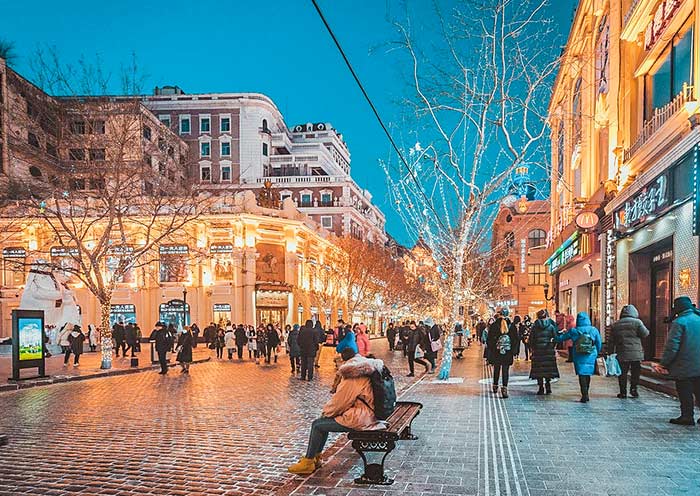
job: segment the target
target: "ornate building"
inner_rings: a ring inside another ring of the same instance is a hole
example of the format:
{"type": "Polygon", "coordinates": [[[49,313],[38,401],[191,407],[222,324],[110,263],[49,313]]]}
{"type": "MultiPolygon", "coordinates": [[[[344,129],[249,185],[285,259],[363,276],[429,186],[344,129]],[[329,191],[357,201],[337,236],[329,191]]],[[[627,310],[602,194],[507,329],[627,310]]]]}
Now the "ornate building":
{"type": "Polygon", "coordinates": [[[579,3],[550,106],[553,162],[550,272],[554,272],[558,307],[566,312],[588,311],[599,316],[601,326],[611,324],[624,304],[633,303],[652,333],[646,348],[649,360],[658,357],[666,340],[672,298],[685,295],[698,299],[698,246],[696,217],[697,163],[700,139],[697,84],[700,68],[698,0],[584,0],[579,3]]]}

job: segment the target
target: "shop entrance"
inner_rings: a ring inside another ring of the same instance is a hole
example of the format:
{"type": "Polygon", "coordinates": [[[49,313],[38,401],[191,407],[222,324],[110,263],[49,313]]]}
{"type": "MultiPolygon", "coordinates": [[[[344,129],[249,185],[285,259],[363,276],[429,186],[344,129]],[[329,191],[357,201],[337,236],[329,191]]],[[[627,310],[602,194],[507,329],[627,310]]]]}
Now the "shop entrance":
{"type": "Polygon", "coordinates": [[[646,361],[657,359],[662,355],[669,329],[669,325],[665,320],[670,316],[673,297],[673,238],[668,238],[645,249],[629,254],[629,302],[621,302],[623,305],[629,303],[635,306],[639,313],[639,317],[650,330],[650,336],[644,344],[646,361]]]}
{"type": "Polygon", "coordinates": [[[256,320],[258,324],[267,324],[271,323],[274,324],[278,324],[283,328],[286,322],[287,312],[287,308],[271,308],[257,307],[256,314],[256,320]]]}

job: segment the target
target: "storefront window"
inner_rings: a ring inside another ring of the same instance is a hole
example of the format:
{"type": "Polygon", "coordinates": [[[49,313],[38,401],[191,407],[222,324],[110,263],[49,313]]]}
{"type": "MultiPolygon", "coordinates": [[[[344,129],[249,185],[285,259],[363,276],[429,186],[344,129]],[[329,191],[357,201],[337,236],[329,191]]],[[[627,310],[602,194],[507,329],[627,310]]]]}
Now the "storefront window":
{"type": "Polygon", "coordinates": [[[25,272],[26,252],[24,248],[3,248],[3,284],[7,287],[17,287],[23,285],[25,282],[25,272]]]}
{"type": "Polygon", "coordinates": [[[159,248],[160,260],[160,282],[186,282],[188,279],[188,257],[189,251],[187,245],[164,245],[159,248]]]}
{"type": "Polygon", "coordinates": [[[691,27],[683,36],[676,36],[665,52],[659,59],[656,66],[645,78],[645,119],[650,119],[656,110],[666,105],[682,92],[685,84],[692,85],[693,58],[692,56],[693,30],[691,27]]]}
{"type": "Polygon", "coordinates": [[[116,276],[116,283],[134,283],[134,270],[130,267],[126,267],[127,261],[124,256],[133,253],[133,248],[126,246],[115,246],[110,249],[110,253],[105,261],[107,277],[110,280],[116,276]]]}

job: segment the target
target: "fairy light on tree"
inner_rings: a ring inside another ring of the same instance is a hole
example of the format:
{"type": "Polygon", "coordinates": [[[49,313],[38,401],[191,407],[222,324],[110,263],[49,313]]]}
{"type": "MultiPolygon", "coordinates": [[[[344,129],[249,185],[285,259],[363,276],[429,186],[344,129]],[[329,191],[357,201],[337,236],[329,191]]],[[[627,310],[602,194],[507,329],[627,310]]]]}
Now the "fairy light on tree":
{"type": "Polygon", "coordinates": [[[421,18],[421,29],[413,31],[410,18],[397,24],[400,39],[398,44],[409,61],[413,96],[408,104],[412,114],[405,118],[412,130],[409,134],[417,142],[407,150],[407,166],[395,166],[392,160],[383,164],[392,201],[412,238],[422,240],[441,269],[439,278],[449,311],[450,334],[443,350],[442,380],[449,377],[454,324],[459,321],[459,307],[464,305],[466,293],[471,301],[486,300],[498,283],[498,271],[493,267],[489,244],[491,225],[516,169],[524,165],[546,167],[548,129],[546,119],[550,90],[558,66],[550,20],[545,17],[546,1],[471,0],[441,12],[439,1],[435,10],[437,30],[429,45],[420,43],[430,19],[421,18]]]}

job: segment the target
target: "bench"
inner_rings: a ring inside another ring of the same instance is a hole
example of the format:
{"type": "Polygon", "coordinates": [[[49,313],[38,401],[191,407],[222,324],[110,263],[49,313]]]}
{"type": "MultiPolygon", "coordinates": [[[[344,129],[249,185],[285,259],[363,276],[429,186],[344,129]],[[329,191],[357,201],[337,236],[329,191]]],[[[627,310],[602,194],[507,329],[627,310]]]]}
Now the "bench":
{"type": "Polygon", "coordinates": [[[398,440],[414,440],[418,438],[411,431],[411,424],[422,408],[422,404],[415,402],[397,402],[395,410],[386,421],[389,427],[384,430],[354,431],[348,432],[348,439],[352,441],[352,446],[362,458],[364,466],[364,473],[353,481],[358,484],[366,484],[389,485],[393,484],[394,480],[387,477],[384,473],[384,463],[389,453],[393,451],[398,440]],[[380,463],[368,463],[366,453],[383,453],[380,463]]]}

